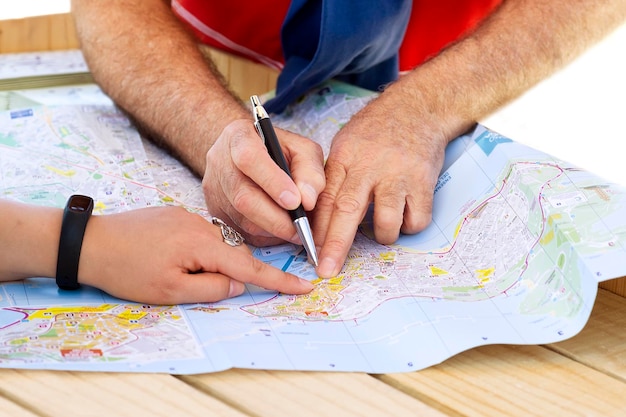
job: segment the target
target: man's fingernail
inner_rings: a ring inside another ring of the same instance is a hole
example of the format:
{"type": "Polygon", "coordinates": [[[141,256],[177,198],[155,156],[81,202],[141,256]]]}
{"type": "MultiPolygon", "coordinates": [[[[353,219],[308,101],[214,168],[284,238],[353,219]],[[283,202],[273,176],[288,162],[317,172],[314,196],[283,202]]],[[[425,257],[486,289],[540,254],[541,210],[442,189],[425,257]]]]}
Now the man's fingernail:
{"type": "Polygon", "coordinates": [[[334,275],[334,273],[336,266],[336,262],[330,258],[325,258],[320,261],[319,266],[317,270],[319,274],[320,275],[324,277],[330,277],[334,275]]]}
{"type": "Polygon", "coordinates": [[[279,198],[280,202],[285,208],[292,209],[298,206],[299,202],[298,196],[297,196],[293,193],[289,191],[284,191],[280,194],[279,198]]]}

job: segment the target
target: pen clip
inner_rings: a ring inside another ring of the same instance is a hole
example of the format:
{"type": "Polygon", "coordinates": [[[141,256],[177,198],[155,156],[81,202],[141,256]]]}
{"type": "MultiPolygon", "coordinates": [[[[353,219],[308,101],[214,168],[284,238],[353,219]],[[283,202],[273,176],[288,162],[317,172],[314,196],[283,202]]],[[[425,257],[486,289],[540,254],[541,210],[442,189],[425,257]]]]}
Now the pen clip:
{"type": "Polygon", "coordinates": [[[261,120],[262,119],[269,118],[269,116],[266,110],[265,109],[261,104],[259,99],[257,95],[252,95],[250,98],[252,105],[252,110],[255,122],[257,122],[261,120]]]}
{"type": "Polygon", "coordinates": [[[252,104],[252,111],[254,118],[254,125],[259,135],[265,143],[266,139],[261,128],[260,124],[260,120],[265,119],[265,118],[269,119],[269,115],[261,104],[259,99],[257,95],[253,95],[249,98],[252,104]]]}
{"type": "Polygon", "coordinates": [[[260,137],[265,144],[266,140],[264,136],[263,132],[260,125],[258,121],[253,123],[257,132],[260,137]]]}

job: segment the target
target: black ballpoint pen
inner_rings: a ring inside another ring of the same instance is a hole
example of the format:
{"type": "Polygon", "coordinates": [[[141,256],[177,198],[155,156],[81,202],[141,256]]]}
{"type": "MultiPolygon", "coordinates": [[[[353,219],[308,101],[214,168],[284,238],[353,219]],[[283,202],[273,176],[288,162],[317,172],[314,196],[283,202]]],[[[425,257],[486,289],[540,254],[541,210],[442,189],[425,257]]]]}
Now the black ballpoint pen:
{"type": "MultiPolygon", "coordinates": [[[[258,96],[254,95],[250,97],[253,110],[255,128],[263,140],[268,152],[277,165],[291,177],[291,174],[279,142],[268,114],[260,102],[258,96]]],[[[301,203],[300,206],[294,210],[289,210],[289,213],[299,236],[311,262],[316,266],[318,265],[318,259],[309,221],[301,203]]]]}

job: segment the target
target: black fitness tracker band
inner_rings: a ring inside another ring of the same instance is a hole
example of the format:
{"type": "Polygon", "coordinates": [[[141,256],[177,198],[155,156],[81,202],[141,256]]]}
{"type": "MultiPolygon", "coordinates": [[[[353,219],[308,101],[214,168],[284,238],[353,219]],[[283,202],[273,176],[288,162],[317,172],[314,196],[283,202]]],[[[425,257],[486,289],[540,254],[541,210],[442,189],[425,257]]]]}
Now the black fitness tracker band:
{"type": "Polygon", "coordinates": [[[78,277],[78,273],[79,261],[83,239],[87,223],[94,207],[94,202],[92,198],[84,195],[73,195],[69,198],[64,211],[59,243],[56,276],[56,282],[59,288],[66,290],[74,290],[79,288],[78,277]]]}

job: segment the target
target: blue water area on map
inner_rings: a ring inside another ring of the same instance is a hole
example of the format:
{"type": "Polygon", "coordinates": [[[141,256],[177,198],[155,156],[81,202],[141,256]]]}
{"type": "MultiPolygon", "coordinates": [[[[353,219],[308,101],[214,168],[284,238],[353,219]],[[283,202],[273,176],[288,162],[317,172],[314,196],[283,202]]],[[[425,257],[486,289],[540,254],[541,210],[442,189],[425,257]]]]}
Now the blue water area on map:
{"type": "Polygon", "coordinates": [[[492,131],[486,131],[479,136],[476,140],[476,142],[486,155],[490,155],[492,151],[496,148],[496,146],[502,143],[508,143],[512,142],[512,140],[492,131]]]}
{"type": "Polygon", "coordinates": [[[10,310],[6,309],[0,309],[0,330],[15,323],[20,321],[26,317],[24,313],[17,311],[10,310]]]}
{"type": "Polygon", "coordinates": [[[95,288],[83,285],[77,291],[72,291],[60,290],[53,279],[47,278],[29,278],[21,281],[4,283],[2,286],[2,295],[0,298],[0,307],[17,306],[25,307],[30,306],[50,305],[52,299],[56,305],[80,305],[91,304],[114,303],[121,301],[95,288]]]}

